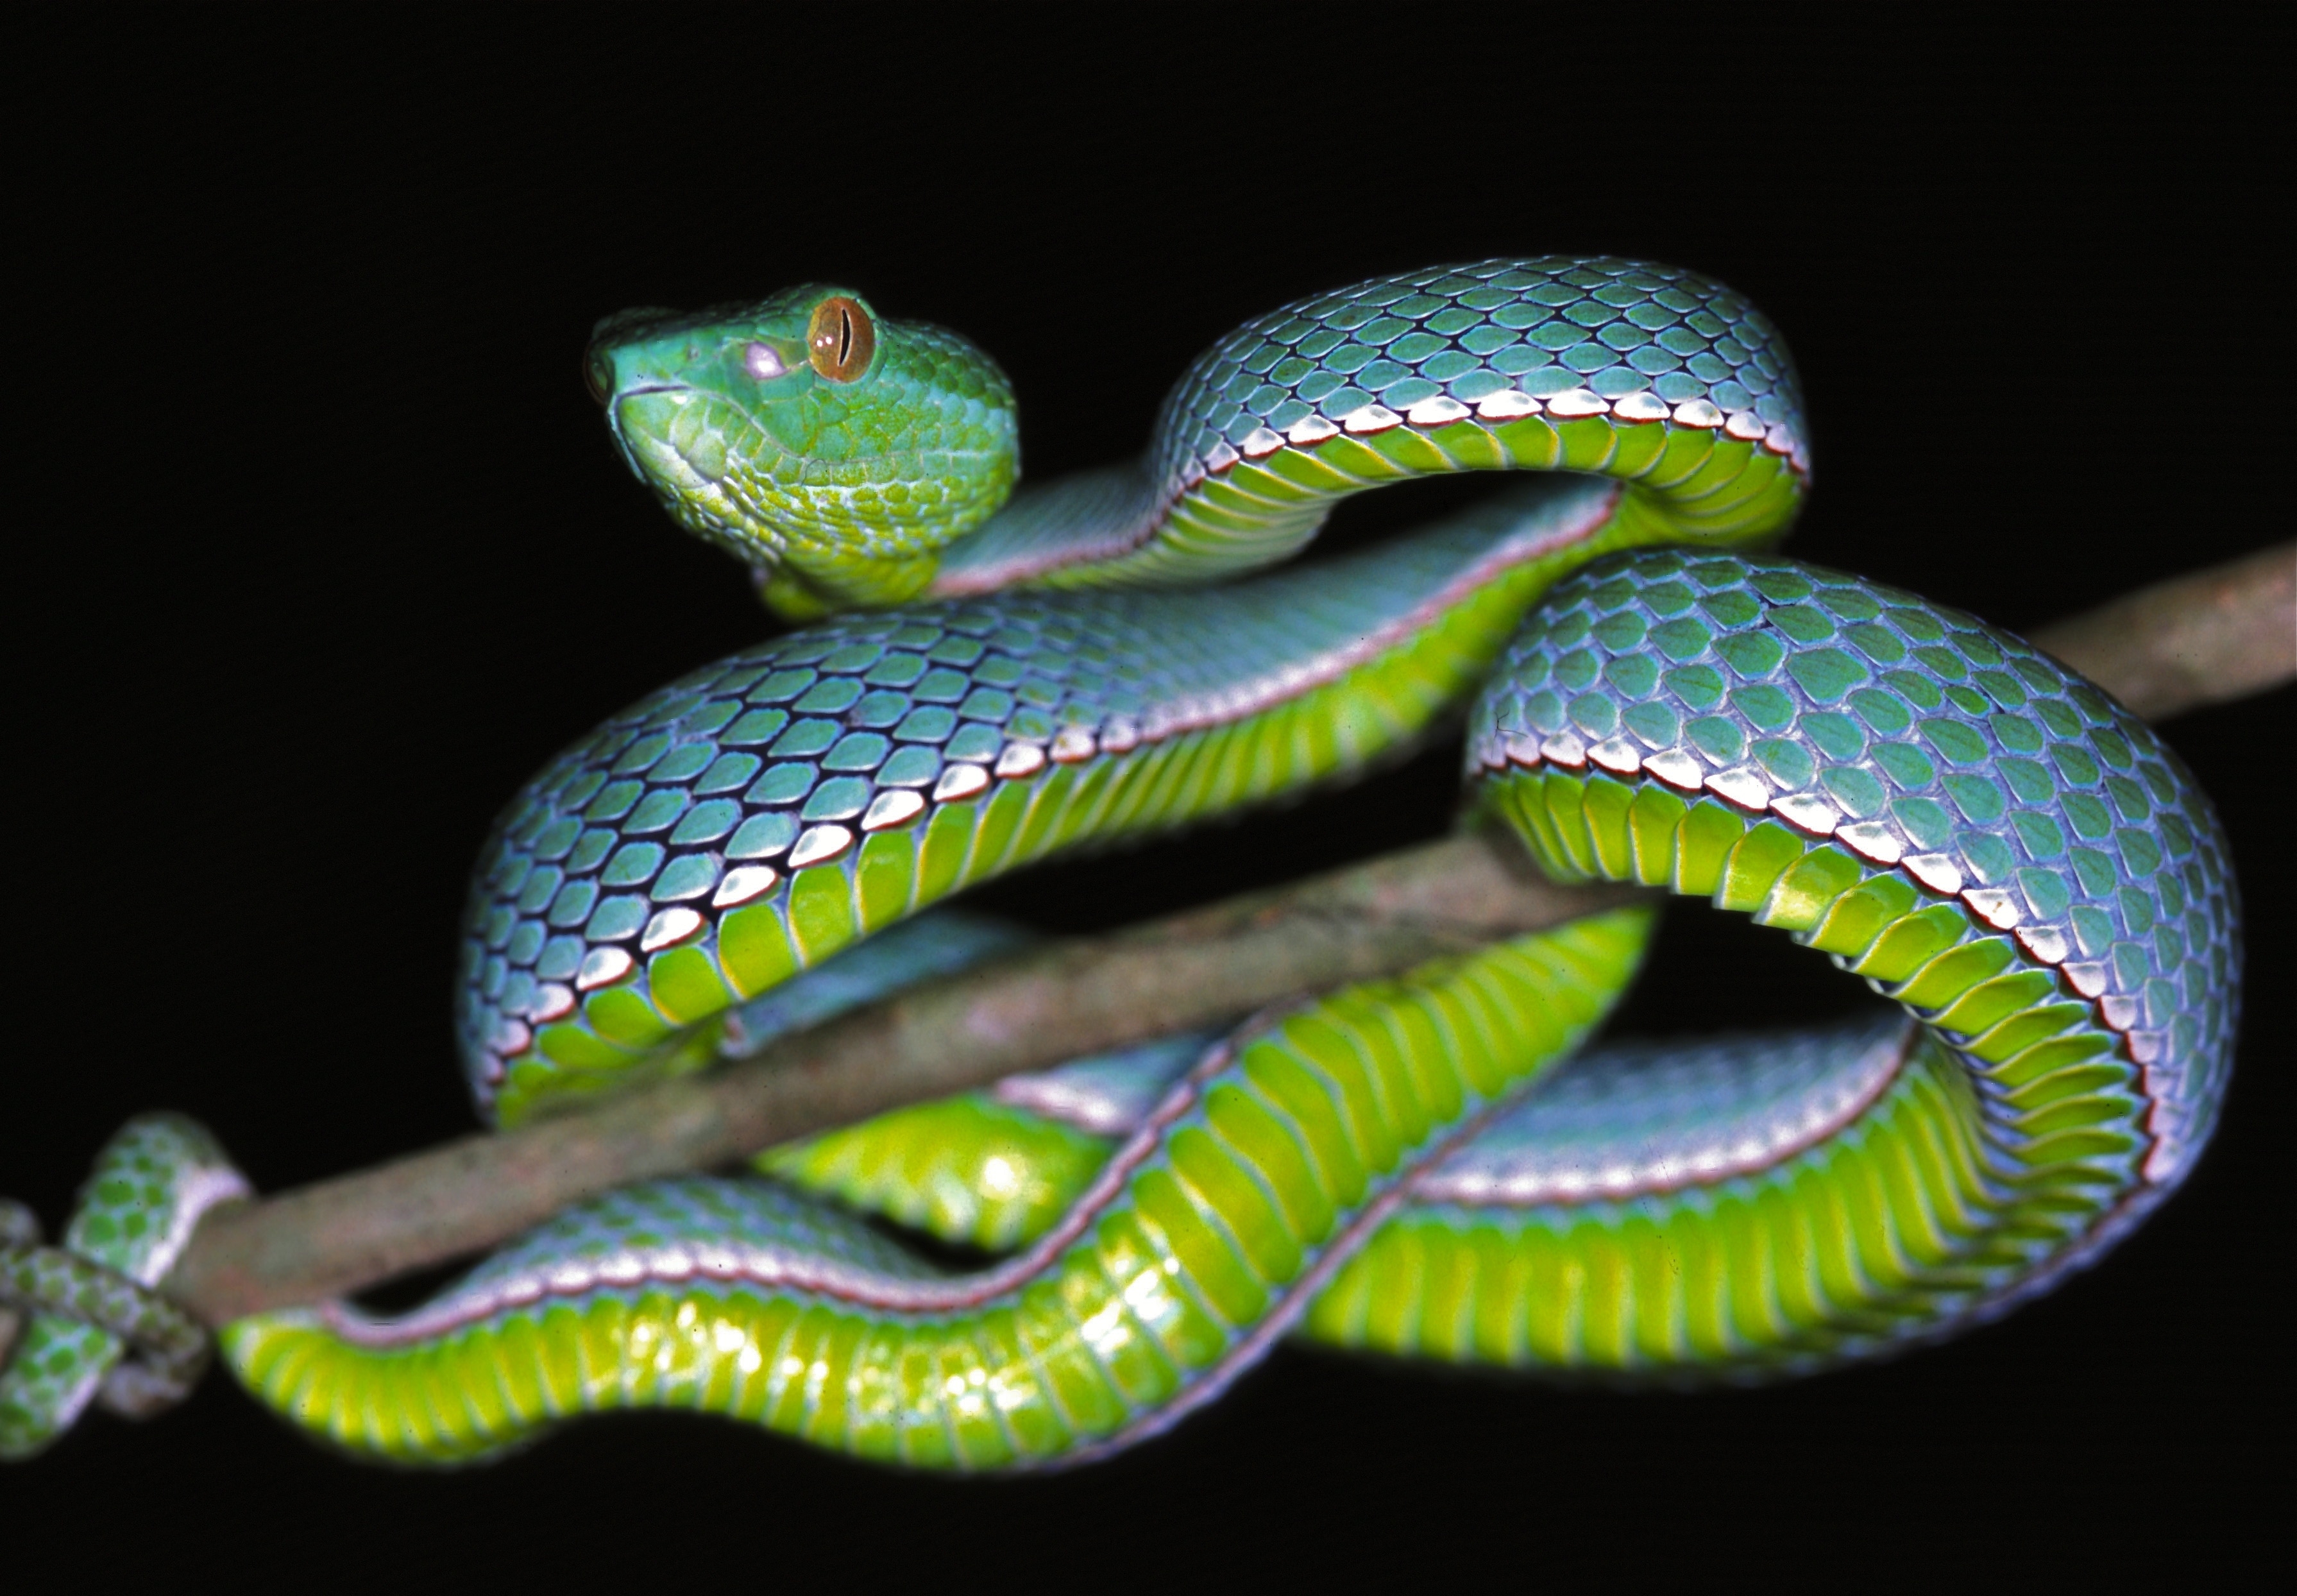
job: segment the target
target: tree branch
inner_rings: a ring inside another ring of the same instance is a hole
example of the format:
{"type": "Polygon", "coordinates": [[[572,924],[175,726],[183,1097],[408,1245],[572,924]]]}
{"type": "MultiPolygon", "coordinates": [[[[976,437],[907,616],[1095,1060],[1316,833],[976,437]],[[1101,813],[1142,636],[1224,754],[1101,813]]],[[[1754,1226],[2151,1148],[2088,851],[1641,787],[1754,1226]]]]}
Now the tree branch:
{"type": "MultiPolygon", "coordinates": [[[[774,1043],[755,1057],[712,1074],[664,1082],[604,1106],[497,1135],[473,1135],[375,1168],[210,1213],[162,1288],[208,1324],[340,1294],[501,1242],[572,1203],[636,1180],[730,1164],[769,1146],[900,1107],[1176,1030],[1222,1023],[1299,995],[1402,971],[1442,954],[1552,925],[1633,899],[1630,888],[1560,888],[1540,880],[1511,843],[1465,835],[1105,936],[1070,939],[928,983],[774,1043]]],[[[2037,634],[2033,640],[2153,720],[2261,690],[2297,675],[2297,543],[2145,589],[2037,634]]]]}
{"type": "Polygon", "coordinates": [[[1107,935],[1066,939],[920,985],[774,1042],[729,1067],[638,1090],[610,1103],[495,1135],[477,1134],[381,1166],[210,1214],[164,1288],[209,1323],[343,1292],[508,1238],[571,1203],[636,1180],[727,1164],[770,1146],[911,1103],[1175,1031],[1225,1024],[1274,1001],[1388,974],[1634,899],[1635,888],[1560,889],[1537,877],[1511,842],[1462,835],[1107,935]]]}
{"type": "Polygon", "coordinates": [[[2260,693],[2297,676],[2297,540],[2141,589],[2038,632],[2030,641],[2112,694],[2136,714],[2152,720],[2260,693]]]}

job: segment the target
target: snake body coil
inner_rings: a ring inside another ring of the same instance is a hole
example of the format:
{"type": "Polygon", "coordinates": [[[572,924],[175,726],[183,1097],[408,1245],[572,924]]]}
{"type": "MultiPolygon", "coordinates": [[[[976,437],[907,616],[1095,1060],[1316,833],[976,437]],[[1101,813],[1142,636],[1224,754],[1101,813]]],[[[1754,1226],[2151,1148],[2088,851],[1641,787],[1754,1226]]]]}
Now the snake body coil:
{"type": "Polygon", "coordinates": [[[1903,592],[1737,548],[1776,537],[1797,508],[1808,467],[1792,371],[1769,325],[1728,291],[1667,267],[1552,257],[1407,273],[1284,308],[1223,339],[1173,391],[1143,461],[1017,496],[1009,393],[996,368],[951,333],[879,319],[856,295],[817,287],[694,317],[637,312],[602,325],[590,370],[621,448],[681,522],[750,562],[771,605],[812,624],[671,683],[565,752],[515,799],[481,862],[468,917],[458,1024],[475,1094],[500,1120],[636,1078],[694,1068],[777,1027],[978,955],[1001,934],[927,909],[966,885],[1073,845],[1155,832],[1344,775],[1411,743],[1471,694],[1471,808],[1511,828],[1550,875],[1663,885],[1775,925],[1895,999],[1906,1015],[1821,1034],[1573,1057],[1634,971],[1649,913],[1622,909],[1330,996],[1223,1040],[1180,1041],[900,1113],[765,1156],[766,1178],[657,1181],[570,1210],[412,1314],[379,1322],[339,1306],[261,1315],[224,1332],[226,1360],[252,1392],[341,1445],[411,1460],[483,1455],[571,1414],[627,1406],[693,1406],[880,1460],[976,1468],[1091,1457],[1157,1430],[1210,1397],[1285,1332],[1393,1353],[1671,1382],[1799,1370],[1951,1331],[2035,1293],[2121,1234],[2185,1173],[2213,1123],[2233,1040],[2239,962],[2229,860],[2205,799],[2145,725],[2013,636],[1903,592]],[[1355,557],[1191,593],[1296,552],[1344,495],[1438,472],[1548,472],[1460,520],[1355,557]],[[858,1210],[1010,1254],[980,1272],[943,1273],[862,1223],[858,1210]]]}

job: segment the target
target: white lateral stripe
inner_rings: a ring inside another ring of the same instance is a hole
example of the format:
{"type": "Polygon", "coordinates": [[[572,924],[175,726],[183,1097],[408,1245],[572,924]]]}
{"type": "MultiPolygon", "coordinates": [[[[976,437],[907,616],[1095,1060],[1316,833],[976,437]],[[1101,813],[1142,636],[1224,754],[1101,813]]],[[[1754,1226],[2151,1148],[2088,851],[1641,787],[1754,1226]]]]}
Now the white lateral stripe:
{"type": "Polygon", "coordinates": [[[934,802],[951,802],[972,796],[985,789],[991,783],[990,773],[980,765],[962,762],[952,762],[944,769],[933,788],[932,798],[934,802]]]}
{"type": "Polygon", "coordinates": [[[1341,419],[1344,430],[1353,435],[1371,434],[1389,430],[1402,424],[1402,418],[1391,410],[1375,402],[1364,406],[1341,419]]]}
{"type": "Polygon", "coordinates": [[[694,910],[681,906],[663,909],[651,917],[640,937],[640,951],[650,953],[686,940],[700,930],[704,923],[701,916],[694,910]]]}
{"type": "Polygon", "coordinates": [[[1420,401],[1410,407],[1405,413],[1406,418],[1414,426],[1431,427],[1445,425],[1459,421],[1470,414],[1468,407],[1456,399],[1441,394],[1420,401]]]}
{"type": "Polygon", "coordinates": [[[1899,862],[1903,851],[1901,841],[1887,824],[1877,821],[1865,821],[1838,827],[1835,836],[1870,860],[1885,865],[1894,865],[1899,862]]]}
{"type": "Polygon", "coordinates": [[[1963,877],[1960,868],[1948,855],[1935,852],[1905,857],[1900,862],[1903,868],[1930,890],[1946,895],[1955,895],[1962,891],[1963,877]]]}
{"type": "Polygon", "coordinates": [[[1752,769],[1742,766],[1708,776],[1704,784],[1706,788],[1748,810],[1761,810],[1768,805],[1771,795],[1768,786],[1752,769]]]}
{"type": "Polygon", "coordinates": [[[1642,763],[1639,751],[1629,739],[1622,736],[1614,736],[1593,745],[1588,751],[1588,757],[1600,767],[1618,774],[1629,774],[1636,771],[1642,763]]]}
{"type": "Polygon", "coordinates": [[[730,907],[749,901],[771,890],[779,878],[778,871],[769,866],[744,866],[729,872],[712,896],[712,906],[718,908],[730,907]]]}
{"type": "Polygon", "coordinates": [[[589,950],[581,962],[574,983],[578,991],[587,991],[622,979],[634,967],[634,961],[626,950],[613,947],[598,947],[589,950]]]}
{"type": "Polygon", "coordinates": [[[1477,402],[1476,410],[1479,417],[1487,420],[1506,420],[1541,414],[1543,407],[1538,400],[1516,390],[1507,390],[1488,396],[1477,402]]]}
{"type": "Polygon", "coordinates": [[[2063,933],[2054,927],[2024,926],[2018,929],[2019,940],[2029,955],[2041,963],[2054,966],[2063,962],[2070,950],[2063,933]]]}
{"type": "Polygon", "coordinates": [[[1999,930],[2014,928],[2022,917],[2014,897],[2009,891],[2000,888],[1970,888],[1963,893],[1964,900],[1975,913],[1999,930]]]}
{"type": "Polygon", "coordinates": [[[1645,770],[1671,786],[1685,791],[1696,791],[1701,786],[1704,777],[1703,769],[1694,757],[1684,750],[1678,748],[1661,751],[1645,757],[1642,762],[1645,770]]]}
{"type": "Polygon", "coordinates": [[[1542,757],[1550,761],[1573,767],[1582,767],[1586,761],[1585,745],[1576,734],[1567,730],[1546,736],[1539,745],[1542,757]]]}
{"type": "Polygon", "coordinates": [[[885,789],[876,794],[861,819],[861,829],[867,833],[902,825],[922,814],[926,807],[926,800],[915,791],[907,789],[885,789]]]}
{"type": "Polygon", "coordinates": [[[1036,745],[1012,741],[1000,753],[992,769],[999,778],[1010,779],[1024,778],[1036,774],[1047,762],[1045,751],[1036,745]]]}
{"type": "Polygon", "coordinates": [[[821,825],[811,827],[801,835],[789,854],[788,866],[794,871],[838,857],[853,844],[852,832],[842,825],[821,825]]]}
{"type": "Polygon", "coordinates": [[[1818,836],[1831,835],[1840,819],[1840,811],[1815,794],[1805,793],[1781,795],[1771,800],[1770,809],[1805,831],[1818,836]]]}

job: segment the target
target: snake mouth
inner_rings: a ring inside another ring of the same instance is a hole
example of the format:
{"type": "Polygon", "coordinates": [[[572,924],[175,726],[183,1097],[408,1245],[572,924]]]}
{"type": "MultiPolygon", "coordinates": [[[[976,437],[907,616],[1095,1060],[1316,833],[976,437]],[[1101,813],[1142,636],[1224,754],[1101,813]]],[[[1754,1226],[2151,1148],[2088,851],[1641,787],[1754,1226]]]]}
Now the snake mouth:
{"type": "Polygon", "coordinates": [[[622,406],[628,401],[667,395],[691,395],[695,391],[689,383],[656,380],[642,381],[614,388],[605,398],[603,407],[606,427],[619,454],[634,474],[645,482],[652,480],[623,423],[622,406]]]}

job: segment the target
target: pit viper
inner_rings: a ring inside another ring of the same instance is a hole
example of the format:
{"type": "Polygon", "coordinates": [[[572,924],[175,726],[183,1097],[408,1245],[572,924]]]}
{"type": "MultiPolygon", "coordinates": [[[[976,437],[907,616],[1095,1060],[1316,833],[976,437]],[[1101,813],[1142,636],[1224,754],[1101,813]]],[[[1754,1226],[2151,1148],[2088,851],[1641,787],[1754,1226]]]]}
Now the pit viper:
{"type": "MultiPolygon", "coordinates": [[[[1648,938],[1649,907],[1615,909],[1259,1016],[1230,1035],[1179,1037],[894,1113],[761,1156],[755,1173],[652,1181],[564,1212],[415,1311],[379,1318],[339,1303],[259,1315],[219,1333],[224,1362],[251,1394],[337,1447],[408,1463],[486,1457],[582,1412],[694,1408],[895,1465],[982,1469],[1084,1461],[1161,1431],[1217,1394],[1286,1334],[1367,1351],[1636,1384],[1763,1379],[1888,1352],[1991,1319],[2100,1255],[2178,1184],[2210,1134],[2225,1084],[2239,999],[2237,910],[2227,848],[2204,795],[2147,726],[2016,636],[1908,593],[1768,554],[1805,497],[1811,462],[1796,376],[1773,325],[1737,293],[1683,269],[1618,259],[1545,256],[1408,271],[1300,300],[1241,325],[1187,369],[1137,461],[1021,489],[1011,386],[973,343],[827,285],[690,315],[640,309],[600,323],[586,366],[617,450],[679,523],[739,558],[789,629],[646,696],[551,761],[509,803],[475,870],[457,978],[459,1046],[481,1112],[504,1124],[633,1082],[677,1073],[1010,945],[1018,932],[942,904],[965,886],[1066,850],[1157,835],[1342,779],[1468,721],[1466,823],[1504,828],[1551,877],[1663,886],[1777,927],[1895,1000],[1871,1018],[1811,1032],[1588,1048],[1648,938]],[[1386,546],[1277,571],[1353,493],[1464,471],[1519,472],[1478,508],[1386,546]],[[983,1251],[962,1269],[902,1245],[903,1230],[983,1251]]],[[[103,1159],[66,1245],[118,1277],[156,1280],[204,1205],[245,1189],[195,1124],[136,1121],[103,1159]]],[[[93,1309],[36,1315],[0,1389],[0,1445],[33,1451],[101,1390],[133,1407],[133,1323],[93,1309]]],[[[1944,460],[1985,427],[1906,409],[1908,453],[1944,460]]]]}

